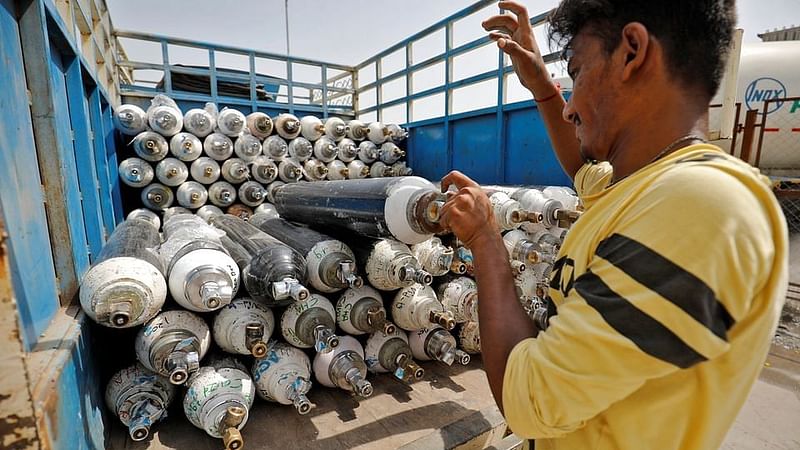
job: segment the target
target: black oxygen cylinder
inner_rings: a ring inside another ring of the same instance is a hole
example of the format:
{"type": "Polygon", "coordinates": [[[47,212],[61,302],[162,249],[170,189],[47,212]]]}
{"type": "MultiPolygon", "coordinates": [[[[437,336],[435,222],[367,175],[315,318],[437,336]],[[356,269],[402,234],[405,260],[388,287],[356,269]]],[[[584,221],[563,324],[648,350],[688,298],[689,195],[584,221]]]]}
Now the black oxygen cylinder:
{"type": "Polygon", "coordinates": [[[95,265],[112,258],[123,257],[136,258],[148,262],[160,270],[163,275],[164,269],[163,264],[157,253],[152,250],[160,246],[160,236],[158,230],[150,220],[131,217],[116,228],[102,249],[94,263],[95,265]]]}
{"type": "Polygon", "coordinates": [[[393,239],[375,239],[355,238],[346,241],[354,253],[359,266],[363,268],[366,278],[373,287],[385,291],[391,291],[417,283],[430,285],[433,277],[423,269],[406,244],[393,239]]]}
{"type": "Polygon", "coordinates": [[[210,223],[226,233],[226,237],[222,241],[240,268],[243,283],[251,297],[269,307],[285,306],[297,300],[302,300],[308,297],[309,293],[305,287],[306,281],[306,262],[302,255],[285,244],[261,231],[252,225],[237,217],[227,214],[212,218],[210,223]],[[231,242],[237,244],[232,247],[231,242]]]}

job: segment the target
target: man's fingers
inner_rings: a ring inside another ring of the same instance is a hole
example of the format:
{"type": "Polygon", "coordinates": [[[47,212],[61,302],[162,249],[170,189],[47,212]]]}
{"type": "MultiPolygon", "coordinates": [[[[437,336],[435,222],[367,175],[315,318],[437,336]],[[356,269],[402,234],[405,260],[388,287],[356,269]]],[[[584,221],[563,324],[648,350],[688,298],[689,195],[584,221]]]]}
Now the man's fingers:
{"type": "Polygon", "coordinates": [[[518,24],[516,19],[510,15],[496,15],[482,22],[483,28],[487,31],[497,30],[508,33],[510,35],[514,33],[517,30],[518,24]]]}
{"type": "Polygon", "coordinates": [[[518,56],[526,56],[527,51],[516,42],[506,37],[502,37],[497,39],[497,43],[499,48],[501,48],[504,52],[513,57],[518,56]]]}
{"type": "Polygon", "coordinates": [[[499,1],[498,6],[502,9],[510,11],[517,15],[517,19],[519,24],[519,27],[525,30],[531,29],[529,16],[526,7],[521,4],[514,1],[499,1]]]}
{"type": "Polygon", "coordinates": [[[454,185],[459,190],[464,187],[479,187],[479,185],[468,177],[462,173],[458,171],[452,171],[443,178],[441,182],[441,188],[442,192],[446,192],[451,185],[454,185]]]}

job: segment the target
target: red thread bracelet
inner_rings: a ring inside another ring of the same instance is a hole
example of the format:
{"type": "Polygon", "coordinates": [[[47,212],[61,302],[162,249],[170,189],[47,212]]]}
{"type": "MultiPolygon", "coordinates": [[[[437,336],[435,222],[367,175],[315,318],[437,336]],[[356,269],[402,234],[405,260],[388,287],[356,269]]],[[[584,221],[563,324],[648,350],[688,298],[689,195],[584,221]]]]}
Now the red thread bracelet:
{"type": "Polygon", "coordinates": [[[536,99],[534,96],[534,101],[537,103],[543,103],[553,99],[561,94],[560,90],[557,89],[556,92],[549,96],[543,99],[536,99]]]}

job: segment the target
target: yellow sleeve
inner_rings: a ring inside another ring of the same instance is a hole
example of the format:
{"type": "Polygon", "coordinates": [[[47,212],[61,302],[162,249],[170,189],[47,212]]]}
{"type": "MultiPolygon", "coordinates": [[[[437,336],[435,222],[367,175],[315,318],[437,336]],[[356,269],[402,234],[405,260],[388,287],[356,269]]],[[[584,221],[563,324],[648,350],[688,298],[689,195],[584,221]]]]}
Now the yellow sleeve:
{"type": "Polygon", "coordinates": [[[613,167],[607,162],[589,163],[585,164],[579,169],[574,178],[574,184],[576,192],[581,198],[598,193],[608,186],[611,181],[613,174],[613,167]]]}
{"type": "Polygon", "coordinates": [[[507,362],[503,387],[504,414],[511,429],[522,438],[556,438],[582,427],[585,422],[640,388],[646,381],[714,359],[729,349],[727,331],[746,315],[753,299],[768,279],[776,250],[772,241],[774,211],[766,211],[763,201],[752,189],[719,169],[698,166],[663,175],[635,198],[624,211],[610,218],[609,232],[600,238],[586,272],[576,279],[547,330],[534,339],[523,340],[512,351],[507,362]]]}

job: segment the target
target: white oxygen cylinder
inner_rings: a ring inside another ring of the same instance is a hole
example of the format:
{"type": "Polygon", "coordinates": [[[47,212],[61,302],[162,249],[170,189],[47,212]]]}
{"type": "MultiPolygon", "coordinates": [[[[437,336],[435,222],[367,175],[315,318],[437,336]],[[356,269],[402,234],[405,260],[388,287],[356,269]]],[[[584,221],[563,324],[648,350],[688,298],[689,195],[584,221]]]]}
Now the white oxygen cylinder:
{"type": "Polygon", "coordinates": [[[303,169],[299,163],[292,159],[288,158],[281,161],[278,167],[278,177],[285,183],[293,183],[299,181],[303,175],[303,169]]]}
{"type": "Polygon", "coordinates": [[[324,128],[326,136],[335,142],[338,142],[346,136],[346,126],[343,120],[337,117],[330,117],[325,121],[324,128]]]}
{"type": "Polygon", "coordinates": [[[359,150],[354,141],[348,138],[343,138],[338,144],[338,157],[342,162],[347,163],[354,161],[358,156],[359,150]]]}
{"type": "Polygon", "coordinates": [[[383,144],[388,138],[390,133],[388,128],[380,122],[373,122],[368,125],[368,132],[367,134],[370,141],[377,145],[383,144]]]}
{"type": "Polygon", "coordinates": [[[313,145],[310,141],[303,137],[297,137],[288,143],[288,156],[301,162],[308,160],[313,155],[313,145]]]}
{"type": "Polygon", "coordinates": [[[401,150],[396,144],[388,141],[381,145],[379,152],[379,156],[381,161],[388,165],[394,164],[401,158],[405,156],[405,151],[401,150]]]}
{"type": "Polygon", "coordinates": [[[154,131],[166,137],[170,137],[180,132],[183,127],[183,115],[180,110],[171,106],[163,105],[150,107],[147,112],[149,126],[154,131]]]}
{"type": "Polygon", "coordinates": [[[436,294],[430,286],[416,284],[402,289],[395,296],[391,306],[393,322],[398,326],[408,331],[415,331],[436,325],[440,325],[449,330],[453,329],[456,324],[452,314],[445,310],[441,302],[436,298],[436,294]]]}
{"type": "Polygon", "coordinates": [[[203,150],[203,146],[199,138],[189,132],[180,132],[173,136],[170,140],[169,146],[171,154],[180,160],[186,162],[194,161],[201,156],[203,150]]]}
{"type": "Polygon", "coordinates": [[[176,193],[176,198],[179,205],[189,209],[196,209],[204,205],[208,198],[208,193],[205,187],[200,183],[193,181],[188,181],[179,186],[176,193]]]}
{"type": "Polygon", "coordinates": [[[363,397],[372,396],[373,388],[370,382],[365,379],[367,372],[363,349],[360,343],[351,336],[341,336],[340,345],[329,352],[317,353],[313,362],[313,372],[318,382],[324,386],[331,387],[337,387],[363,397]]]}
{"type": "Polygon", "coordinates": [[[138,331],[135,342],[136,357],[147,369],[169,378],[170,382],[174,384],[184,384],[189,376],[199,369],[199,362],[205,355],[209,348],[211,339],[209,329],[203,319],[189,311],[179,310],[161,312],[138,331]]]}
{"type": "Polygon", "coordinates": [[[190,214],[172,215],[164,224],[164,241],[158,250],[167,270],[168,283],[171,296],[181,306],[194,312],[207,312],[216,310],[228,304],[235,296],[239,287],[239,267],[224,248],[220,239],[224,234],[195,215],[190,214]]]}
{"type": "Polygon", "coordinates": [[[246,119],[243,113],[233,108],[224,108],[219,114],[217,118],[217,126],[221,133],[225,134],[226,136],[233,137],[239,136],[244,130],[246,123],[246,119]]]}
{"type": "Polygon", "coordinates": [[[371,286],[363,285],[345,290],[338,300],[336,306],[336,322],[340,329],[351,335],[359,335],[381,331],[391,334],[396,326],[387,320],[387,313],[384,307],[381,294],[371,286]]]}
{"type": "Polygon", "coordinates": [[[270,184],[278,177],[278,169],[275,163],[267,156],[262,155],[262,156],[257,157],[251,165],[250,170],[251,174],[256,181],[263,184],[270,184]]]}
{"type": "Polygon", "coordinates": [[[365,360],[369,372],[376,373],[386,373],[391,372],[395,378],[409,383],[420,379],[424,376],[424,370],[414,362],[412,351],[408,343],[408,339],[405,332],[396,328],[390,332],[378,331],[370,335],[366,342],[365,349],[365,360]]]}
{"type": "Polygon", "coordinates": [[[224,351],[235,354],[251,355],[257,358],[264,357],[267,352],[267,343],[275,329],[275,320],[273,312],[267,307],[248,298],[238,298],[218,311],[213,322],[213,332],[214,342],[224,351]]]}
{"type": "Polygon", "coordinates": [[[256,360],[252,367],[252,374],[259,396],[265,400],[285,405],[293,405],[300,415],[306,415],[314,407],[306,396],[312,385],[311,380],[311,363],[309,357],[302,351],[287,344],[273,341],[264,356],[256,360]]]}
{"type": "Polygon", "coordinates": [[[301,122],[295,115],[283,113],[276,117],[273,122],[276,132],[283,138],[289,140],[293,139],[300,135],[301,131],[301,122]]]}
{"type": "Polygon", "coordinates": [[[191,164],[190,169],[190,173],[193,180],[206,185],[212,184],[218,180],[221,174],[221,170],[218,162],[211,158],[207,157],[200,157],[191,164]]]}
{"type": "Polygon", "coordinates": [[[391,168],[394,176],[410,176],[413,174],[413,170],[409,167],[408,167],[404,161],[399,161],[391,165],[391,168]]]}
{"type": "Polygon", "coordinates": [[[411,252],[408,246],[398,241],[389,239],[381,239],[374,243],[367,257],[364,266],[368,281],[374,287],[381,290],[390,291],[413,285],[415,283],[420,283],[428,285],[432,282],[433,276],[422,269],[419,263],[411,252]]]}
{"type": "Polygon", "coordinates": [[[408,131],[396,124],[391,123],[385,125],[389,131],[389,137],[392,141],[396,143],[405,140],[408,136],[408,131]]]}
{"type": "Polygon", "coordinates": [[[276,161],[280,161],[287,157],[288,151],[288,144],[281,136],[273,135],[265,139],[262,146],[264,155],[267,156],[276,161]]]}
{"type": "Polygon", "coordinates": [[[481,348],[479,326],[478,322],[467,322],[462,325],[458,337],[459,346],[462,350],[470,354],[481,354],[481,348]]]}
{"type": "Polygon", "coordinates": [[[372,178],[393,177],[394,175],[392,168],[380,161],[375,161],[377,162],[373,163],[370,169],[370,177],[372,178]]]}
{"type": "MultiPolygon", "coordinates": [[[[183,120],[186,131],[202,139],[212,133],[216,127],[216,119],[212,113],[206,109],[194,108],[186,112],[183,120]]],[[[214,107],[209,109],[216,110],[216,106],[212,105],[214,107]]]]}
{"type": "MultiPolygon", "coordinates": [[[[533,265],[538,264],[546,258],[550,258],[547,254],[543,254],[539,245],[529,240],[528,235],[519,229],[506,232],[503,236],[504,243],[509,255],[509,260],[522,262],[528,265],[533,265]]],[[[551,258],[549,262],[553,262],[551,258]]]]}
{"type": "Polygon", "coordinates": [[[114,112],[114,120],[115,128],[125,135],[133,136],[146,130],[147,124],[147,117],[145,111],[136,105],[130,104],[123,104],[114,112]]]}
{"type": "Polygon", "coordinates": [[[320,119],[314,116],[309,115],[303,117],[300,121],[302,137],[312,142],[317,140],[325,134],[325,127],[320,119]]]}
{"type": "Polygon", "coordinates": [[[288,306],[281,317],[281,331],[284,338],[289,344],[299,348],[313,348],[318,352],[328,352],[337,347],[341,339],[335,334],[336,314],[334,307],[326,298],[318,294],[312,294],[305,299],[296,301],[288,306]]]}
{"type": "Polygon", "coordinates": [[[455,247],[454,252],[454,260],[450,271],[455,274],[474,274],[474,259],[471,251],[462,244],[458,245],[454,244],[455,247]]]}
{"type": "Polygon", "coordinates": [[[532,315],[535,310],[540,306],[540,299],[538,295],[540,282],[534,270],[526,270],[515,274],[514,278],[515,286],[520,303],[528,314],[532,315]]]}
{"type": "Polygon", "coordinates": [[[367,164],[371,164],[375,162],[379,156],[379,151],[377,146],[373,142],[369,141],[364,141],[359,144],[359,148],[358,159],[367,164]]]}
{"type": "Polygon", "coordinates": [[[221,176],[227,181],[233,184],[238,184],[242,183],[248,179],[250,174],[249,169],[246,162],[238,158],[231,158],[224,162],[221,168],[221,176]]]}
{"type": "Polygon", "coordinates": [[[523,220],[523,213],[520,203],[512,199],[505,192],[496,192],[489,197],[492,205],[496,221],[501,230],[505,231],[519,228],[523,220]]]}
{"type": "Polygon", "coordinates": [[[466,277],[458,277],[442,282],[437,288],[437,295],[445,310],[450,312],[457,323],[463,323],[471,321],[478,321],[478,294],[476,282],[470,278],[466,277]]]}
{"type": "Polygon", "coordinates": [[[168,208],[173,204],[175,197],[171,189],[170,188],[159,183],[152,183],[148,185],[141,191],[140,198],[144,206],[153,210],[162,210],[168,208]]]}
{"type": "MultiPolygon", "coordinates": [[[[512,194],[514,199],[516,199],[525,210],[542,214],[542,220],[538,222],[546,228],[551,228],[557,226],[557,220],[556,216],[559,210],[563,209],[563,204],[559,201],[545,197],[542,192],[537,189],[520,189],[512,194]]],[[[535,224],[526,223],[522,227],[527,231],[535,224]]]]}
{"type": "Polygon", "coordinates": [[[205,205],[197,210],[196,215],[204,220],[204,221],[209,222],[211,218],[215,217],[219,215],[223,215],[224,213],[220,208],[214,205],[205,205]]]}
{"type": "Polygon", "coordinates": [[[266,192],[262,185],[255,181],[247,181],[240,186],[238,192],[240,201],[247,206],[252,207],[256,207],[263,203],[266,196],[266,192]]]}
{"type": "Polygon", "coordinates": [[[351,139],[355,141],[361,141],[367,138],[368,127],[362,122],[358,120],[352,120],[348,122],[346,132],[347,138],[351,139]]]}
{"type": "Polygon", "coordinates": [[[166,158],[157,164],[155,171],[158,181],[167,186],[176,187],[185,182],[189,176],[189,171],[185,164],[176,158],[166,158]]]}
{"type": "Polygon", "coordinates": [[[145,160],[152,162],[156,162],[165,158],[169,151],[169,145],[164,137],[157,133],[149,130],[140,133],[135,136],[131,144],[137,156],[145,160]]]}
{"type": "Polygon", "coordinates": [[[262,153],[262,145],[260,140],[256,137],[247,133],[242,133],[237,138],[234,144],[234,152],[236,156],[247,163],[251,163],[262,153]]]}
{"type": "MultiPolygon", "coordinates": [[[[152,224],[156,231],[160,229],[161,225],[161,221],[158,215],[152,211],[147,209],[139,208],[132,211],[126,216],[126,220],[137,219],[146,220],[152,224]]],[[[168,211],[172,209],[171,207],[164,212],[166,215],[168,211]]]]}
{"type": "Polygon", "coordinates": [[[272,119],[267,114],[260,112],[254,112],[246,116],[246,122],[247,128],[252,135],[262,140],[268,137],[272,133],[274,126],[272,119]]]}
{"type": "Polygon", "coordinates": [[[234,145],[231,139],[223,133],[215,132],[208,135],[205,139],[203,145],[204,150],[207,156],[217,161],[225,161],[233,155],[234,149],[234,145]]]}
{"type": "Polygon", "coordinates": [[[310,181],[321,181],[325,180],[329,173],[328,169],[325,164],[315,158],[311,158],[304,163],[304,171],[306,179],[310,181]]]}
{"type": "Polygon", "coordinates": [[[327,136],[323,136],[314,143],[314,156],[321,161],[327,163],[332,161],[338,156],[338,147],[334,141],[327,136]]]}
{"type": "Polygon", "coordinates": [[[163,218],[164,224],[173,217],[179,215],[193,215],[192,211],[191,211],[186,208],[179,206],[175,206],[168,208],[163,211],[163,218]]]}
{"type": "Polygon", "coordinates": [[[168,408],[176,396],[177,390],[166,378],[150,372],[140,364],[135,364],[115,373],[108,382],[105,391],[105,402],[108,408],[128,429],[128,433],[133,441],[142,441],[149,437],[151,426],[166,418],[168,408]]]}
{"type": "Polygon", "coordinates": [[[244,448],[244,441],[240,432],[247,422],[255,396],[255,387],[246,368],[236,360],[226,358],[213,366],[202,367],[187,381],[187,390],[183,400],[183,410],[188,420],[195,426],[203,430],[210,436],[222,439],[225,450],[235,450],[244,448]]]}
{"type": "Polygon", "coordinates": [[[434,277],[442,276],[448,273],[453,262],[454,256],[453,248],[443,245],[440,238],[435,236],[421,243],[411,246],[411,252],[420,263],[425,271],[429,272],[434,277]]]}
{"type": "Polygon", "coordinates": [[[462,350],[458,349],[455,337],[448,331],[438,326],[433,326],[426,329],[422,329],[415,332],[409,333],[409,344],[412,350],[413,356],[417,359],[422,361],[429,360],[435,360],[449,366],[455,361],[462,365],[468,365],[471,359],[470,355],[462,350]]]}
{"type": "Polygon", "coordinates": [[[334,160],[327,164],[328,179],[333,180],[344,180],[349,178],[349,170],[346,165],[342,161],[338,160],[334,160]]]}
{"type": "Polygon", "coordinates": [[[221,208],[226,208],[234,204],[237,198],[237,190],[233,185],[225,181],[217,181],[208,188],[208,200],[214,205],[221,208]]]}
{"type": "Polygon", "coordinates": [[[258,214],[267,217],[271,219],[274,218],[280,218],[279,214],[273,205],[265,202],[260,205],[254,210],[254,214],[258,214]]]}
{"type": "Polygon", "coordinates": [[[348,172],[348,179],[363,179],[368,177],[370,173],[370,167],[361,161],[357,159],[347,164],[348,172]]]}
{"type": "Polygon", "coordinates": [[[121,181],[127,185],[136,188],[141,188],[149,184],[153,179],[155,174],[151,165],[144,160],[136,157],[132,157],[124,160],[120,163],[118,170],[121,181]]]}

